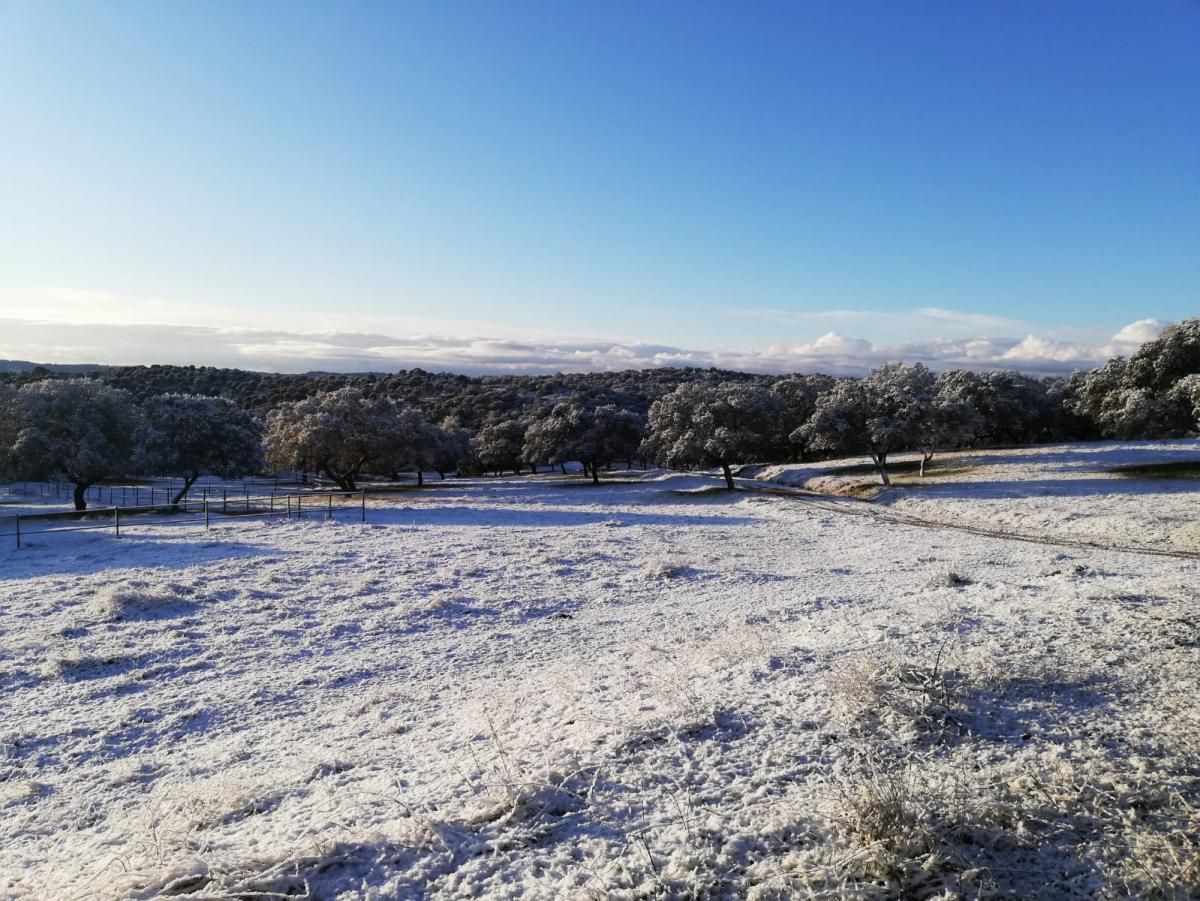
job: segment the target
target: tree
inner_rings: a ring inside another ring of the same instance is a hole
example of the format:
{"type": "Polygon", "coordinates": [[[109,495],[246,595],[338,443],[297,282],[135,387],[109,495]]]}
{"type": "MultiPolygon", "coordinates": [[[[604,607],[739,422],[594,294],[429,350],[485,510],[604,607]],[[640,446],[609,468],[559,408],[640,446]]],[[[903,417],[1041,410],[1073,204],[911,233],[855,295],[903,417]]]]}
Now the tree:
{"type": "Polygon", "coordinates": [[[431,465],[441,478],[445,479],[445,473],[452,470],[457,471],[471,460],[472,455],[471,444],[472,431],[463,427],[457,417],[445,417],[437,427],[437,440],[432,456],[431,465]]]}
{"type": "Polygon", "coordinates": [[[557,403],[546,416],[531,424],[526,431],[523,451],[525,458],[553,465],[578,460],[596,485],[599,481],[599,467],[618,459],[632,459],[643,439],[645,430],[641,417],[631,411],[619,408],[613,404],[590,407],[581,399],[557,403]]]}
{"type": "Polygon", "coordinates": [[[560,465],[568,459],[560,456],[560,452],[570,440],[570,422],[564,411],[569,405],[564,403],[557,405],[540,416],[533,419],[525,429],[521,451],[521,457],[532,464],[535,474],[537,465],[560,465]]]}
{"type": "Polygon", "coordinates": [[[381,435],[382,453],[390,469],[397,471],[410,468],[416,472],[418,487],[424,484],[423,475],[425,468],[434,465],[440,438],[439,429],[427,421],[423,413],[414,407],[397,405],[393,409],[387,433],[381,435]]]}
{"type": "Polygon", "coordinates": [[[138,419],[137,412],[128,393],[91,379],[49,379],[23,385],[16,396],[21,424],[12,448],[12,460],[18,472],[29,478],[61,477],[73,484],[75,510],[80,511],[87,509],[86,490],[99,480],[123,474],[131,467],[138,419]]]}
{"type": "Polygon", "coordinates": [[[1072,411],[1091,420],[1101,435],[1112,438],[1163,438],[1189,434],[1196,429],[1196,419],[1190,398],[1189,380],[1200,374],[1200,318],[1194,318],[1166,328],[1159,337],[1142,345],[1128,360],[1117,357],[1094,371],[1073,377],[1073,391],[1069,403],[1072,411]]]}
{"type": "Polygon", "coordinates": [[[16,441],[20,425],[20,417],[17,390],[6,384],[0,383],[0,478],[5,478],[11,475],[13,467],[12,449],[16,441]]]}
{"type": "Polygon", "coordinates": [[[1142,389],[1158,395],[1167,395],[1178,382],[1187,376],[1200,373],[1200,318],[1192,318],[1168,327],[1155,339],[1144,344],[1129,357],[1124,383],[1124,387],[1142,389]]]}
{"type": "Polygon", "coordinates": [[[264,437],[268,462],[275,467],[302,470],[310,468],[323,473],[344,490],[356,490],[356,481],[369,464],[387,462],[394,447],[397,411],[392,400],[367,398],[360,387],[348,386],[333,391],[325,392],[280,407],[268,416],[264,437]]]}
{"type": "Polygon", "coordinates": [[[999,370],[983,373],[975,373],[963,370],[951,370],[944,373],[939,388],[939,395],[967,403],[979,413],[981,420],[976,437],[984,445],[1027,444],[1050,436],[1057,415],[1048,397],[1046,385],[1037,379],[1014,371],[999,370]]]}
{"type": "Polygon", "coordinates": [[[494,471],[498,473],[510,469],[519,475],[522,462],[526,424],[516,418],[503,418],[483,426],[471,439],[471,447],[483,471],[494,471]]]}
{"type": "Polygon", "coordinates": [[[153,474],[175,476],[183,479],[183,484],[172,500],[177,505],[202,475],[236,478],[261,470],[264,463],[261,426],[251,415],[226,398],[179,394],[165,394],[147,400],[142,407],[143,416],[137,437],[137,458],[139,470],[153,474]]]}
{"type": "Polygon", "coordinates": [[[952,373],[944,373],[934,381],[932,396],[923,416],[919,420],[916,427],[916,444],[922,455],[919,475],[924,478],[926,467],[936,452],[941,449],[964,446],[972,441],[982,424],[982,417],[969,400],[959,396],[955,389],[956,381],[952,373]]]}
{"type": "Polygon", "coordinates": [[[672,467],[709,466],[720,467],[729,490],[734,487],[730,465],[739,460],[749,460],[768,451],[784,406],[779,397],[760,385],[737,382],[726,382],[713,385],[690,383],[681,385],[655,402],[650,408],[649,419],[650,436],[647,445],[657,458],[672,467]]]}
{"type": "MultiPolygon", "coordinates": [[[[607,466],[617,460],[623,460],[628,463],[633,460],[647,434],[647,425],[645,417],[634,411],[612,404],[605,404],[595,408],[595,424],[593,433],[596,446],[592,461],[598,461],[607,466]]],[[[597,480],[593,465],[593,481],[597,480]]]]}
{"type": "Polygon", "coordinates": [[[771,390],[781,398],[785,406],[785,411],[779,422],[779,434],[782,440],[775,455],[781,458],[787,450],[794,451],[794,459],[804,463],[809,449],[808,442],[798,430],[815,412],[817,399],[831,388],[836,381],[833,377],[821,374],[790,375],[779,378],[771,386],[771,390]]]}
{"type": "Polygon", "coordinates": [[[917,446],[920,440],[920,429],[927,420],[933,399],[934,376],[920,363],[908,366],[896,362],[879,366],[866,378],[841,380],[819,398],[812,418],[802,428],[800,438],[809,442],[814,449],[833,451],[865,451],[871,458],[885,486],[891,484],[887,466],[888,455],[894,451],[917,446]]]}
{"type": "Polygon", "coordinates": [[[1183,377],[1176,383],[1171,392],[1172,400],[1189,412],[1192,422],[1192,431],[1200,429],[1200,374],[1192,374],[1183,377]]]}
{"type": "Polygon", "coordinates": [[[1129,362],[1118,357],[1083,376],[1071,401],[1072,408],[1095,423],[1097,429],[1103,437],[1120,439],[1173,437],[1190,432],[1194,427],[1195,419],[1185,394],[1173,389],[1163,392],[1137,384],[1131,373],[1129,362]]]}

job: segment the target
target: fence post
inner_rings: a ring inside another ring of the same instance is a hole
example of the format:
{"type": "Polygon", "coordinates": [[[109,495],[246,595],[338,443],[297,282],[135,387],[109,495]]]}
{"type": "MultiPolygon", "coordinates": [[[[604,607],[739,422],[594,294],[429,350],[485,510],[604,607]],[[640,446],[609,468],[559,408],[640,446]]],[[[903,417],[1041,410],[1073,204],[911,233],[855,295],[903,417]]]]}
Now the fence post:
{"type": "Polygon", "coordinates": [[[20,515],[16,514],[15,518],[16,526],[16,546],[18,550],[21,549],[20,515]]]}
{"type": "Polygon", "coordinates": [[[223,488],[223,508],[222,510],[223,514],[227,514],[227,495],[228,491],[227,488],[223,488]]]}
{"type": "Polygon", "coordinates": [[[272,513],[274,512],[275,495],[273,491],[270,497],[269,512],[272,513]]]}
{"type": "Polygon", "coordinates": [[[296,509],[296,518],[299,519],[301,518],[302,504],[302,495],[298,494],[296,500],[297,500],[296,509]]]}
{"type": "Polygon", "coordinates": [[[366,507],[366,491],[365,488],[362,492],[361,519],[361,522],[365,523],[366,507]]]}
{"type": "Polygon", "coordinates": [[[114,515],[114,524],[116,537],[120,538],[120,508],[116,506],[113,507],[114,515]]]}
{"type": "Polygon", "coordinates": [[[248,514],[250,511],[250,504],[249,500],[248,489],[244,489],[245,493],[245,512],[248,514]]]}
{"type": "Polygon", "coordinates": [[[332,494],[328,494],[327,497],[328,506],[327,507],[327,520],[332,519],[332,494]]]}
{"type": "Polygon", "coordinates": [[[205,531],[209,530],[210,519],[209,508],[209,504],[207,498],[205,498],[204,503],[205,531]]]}

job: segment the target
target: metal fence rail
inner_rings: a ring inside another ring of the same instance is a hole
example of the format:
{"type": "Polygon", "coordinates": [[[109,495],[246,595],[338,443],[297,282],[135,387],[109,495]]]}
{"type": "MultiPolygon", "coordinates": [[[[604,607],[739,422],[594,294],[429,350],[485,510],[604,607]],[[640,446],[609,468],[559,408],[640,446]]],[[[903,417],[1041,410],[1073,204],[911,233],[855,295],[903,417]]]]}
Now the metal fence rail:
{"type": "Polygon", "coordinates": [[[14,540],[18,549],[32,536],[84,531],[111,530],[118,538],[124,529],[140,526],[188,526],[210,528],[214,519],[281,518],[291,519],[314,518],[334,519],[337,514],[353,511],[362,522],[366,522],[367,490],[274,492],[270,494],[229,497],[227,492],[220,497],[184,498],[177,504],[166,502],[154,505],[101,507],[80,511],[63,511],[0,516],[0,541],[14,540]]]}

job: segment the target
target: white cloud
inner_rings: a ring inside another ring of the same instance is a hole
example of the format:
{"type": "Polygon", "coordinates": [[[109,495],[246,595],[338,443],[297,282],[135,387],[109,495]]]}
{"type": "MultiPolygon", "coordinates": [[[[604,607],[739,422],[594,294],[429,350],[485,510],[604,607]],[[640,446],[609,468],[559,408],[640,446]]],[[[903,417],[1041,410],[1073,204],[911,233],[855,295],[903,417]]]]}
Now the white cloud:
{"type": "Polygon", "coordinates": [[[1166,327],[1168,323],[1155,319],[1149,318],[1135,321],[1121,329],[1104,348],[1106,357],[1117,356],[1127,356],[1137,350],[1140,345],[1157,338],[1166,327]]]}
{"type": "Polygon", "coordinates": [[[279,328],[278,316],[159,300],[129,300],[107,293],[43,288],[0,291],[0,358],[66,363],[211,365],[273,371],[383,371],[413,367],[467,373],[537,373],[677,366],[716,367],[764,372],[815,371],[856,375],[888,360],[920,361],[934,368],[1014,368],[1037,373],[1057,373],[1092,367],[1115,355],[1126,355],[1161,332],[1164,322],[1143,318],[1126,326],[1107,340],[1055,340],[1014,319],[929,307],[901,313],[843,310],[796,313],[765,310],[729,313],[733,315],[777,320],[799,331],[825,326],[826,332],[808,343],[778,343],[761,347],[727,346],[706,349],[508,329],[493,323],[334,314],[289,314],[287,328],[279,328]],[[906,343],[877,342],[849,332],[910,336],[906,343]]]}
{"type": "Polygon", "coordinates": [[[163,363],[224,366],[273,371],[382,371],[413,367],[468,373],[546,373],[560,371],[594,371],[671,366],[717,367],[762,372],[817,371],[856,375],[888,360],[920,361],[934,368],[1014,368],[1037,373],[1063,373],[1100,364],[1118,347],[1133,348],[1139,336],[1157,334],[1162,324],[1146,320],[1129,325],[1104,345],[1058,342],[1030,334],[1022,339],[979,337],[963,339],[940,338],[921,342],[882,344],[830,332],[809,343],[752,348],[687,349],[668,345],[577,338],[519,340],[486,336],[456,337],[426,333],[407,337],[360,332],[305,333],[296,331],[153,324],[79,324],[0,318],[0,357],[40,362],[163,363]]]}

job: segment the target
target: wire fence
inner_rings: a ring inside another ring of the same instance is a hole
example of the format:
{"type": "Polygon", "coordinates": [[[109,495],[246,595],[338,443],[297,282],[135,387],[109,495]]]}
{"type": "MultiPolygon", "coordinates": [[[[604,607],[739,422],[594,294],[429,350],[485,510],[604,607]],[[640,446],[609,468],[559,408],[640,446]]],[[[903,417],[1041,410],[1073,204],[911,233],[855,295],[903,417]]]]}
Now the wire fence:
{"type": "MultiPolygon", "coordinates": [[[[178,479],[155,479],[129,482],[106,482],[88,486],[83,493],[84,500],[90,504],[127,507],[155,506],[160,503],[171,502],[185,488],[185,481],[178,479]]],[[[302,481],[298,479],[258,478],[226,480],[207,478],[198,481],[189,488],[186,495],[191,500],[201,500],[248,496],[252,494],[278,493],[290,491],[312,492],[333,489],[318,481],[302,481]]],[[[17,481],[0,484],[0,494],[36,503],[71,503],[75,486],[68,482],[17,481]]]]}
{"type": "Polygon", "coordinates": [[[210,529],[214,521],[255,518],[271,518],[302,519],[348,517],[351,513],[362,522],[366,521],[368,491],[273,491],[269,494],[252,495],[248,490],[231,497],[227,489],[220,495],[182,498],[177,504],[168,496],[158,505],[96,507],[83,511],[57,511],[15,514],[0,517],[0,542],[14,542],[18,550],[33,537],[80,531],[109,530],[119,537],[123,531],[142,526],[187,526],[210,529]]]}

